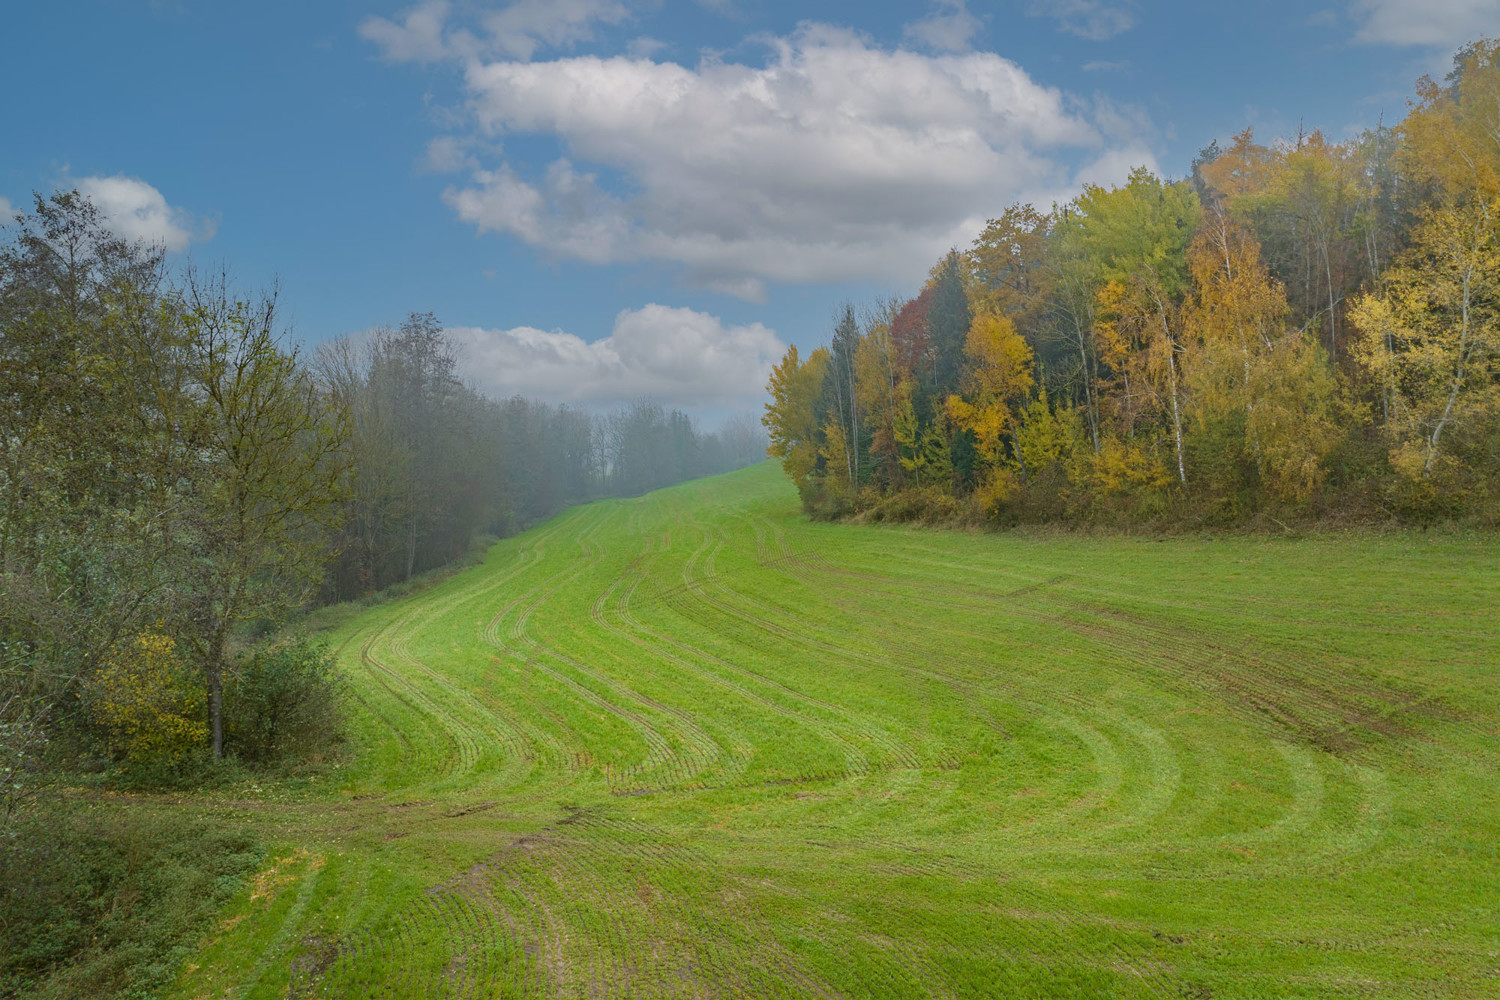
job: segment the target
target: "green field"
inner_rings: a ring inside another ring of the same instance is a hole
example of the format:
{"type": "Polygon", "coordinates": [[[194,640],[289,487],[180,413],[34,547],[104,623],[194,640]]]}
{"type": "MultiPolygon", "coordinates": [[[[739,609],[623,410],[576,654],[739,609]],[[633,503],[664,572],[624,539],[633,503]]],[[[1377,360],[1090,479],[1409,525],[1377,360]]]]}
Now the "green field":
{"type": "Polygon", "coordinates": [[[269,787],[207,807],[263,830],[273,858],[207,936],[176,986],[181,997],[1106,997],[1500,996],[1500,542],[1479,536],[1411,534],[1169,540],[969,534],[808,523],[778,468],[768,464],[629,500],[588,504],[494,548],[485,563],[415,597],[364,612],[331,635],[355,691],[355,749],[348,767],[311,785],[269,787]]]}

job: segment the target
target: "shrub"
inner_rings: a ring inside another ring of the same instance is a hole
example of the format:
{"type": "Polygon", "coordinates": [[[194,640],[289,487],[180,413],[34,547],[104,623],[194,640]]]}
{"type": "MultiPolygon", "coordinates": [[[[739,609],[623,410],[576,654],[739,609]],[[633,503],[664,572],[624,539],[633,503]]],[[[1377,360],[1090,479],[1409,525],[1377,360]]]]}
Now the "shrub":
{"type": "Polygon", "coordinates": [[[209,730],[203,719],[205,702],[190,669],[177,654],[174,639],[157,631],[140,634],[115,652],[88,681],[83,692],[89,712],[114,757],[136,767],[178,767],[203,749],[209,730]]]}
{"type": "Polygon", "coordinates": [[[938,524],[955,523],[960,517],[962,506],[959,499],[940,486],[927,486],[897,491],[871,507],[862,519],[873,522],[938,524]]]}
{"type": "Polygon", "coordinates": [[[217,828],[170,813],[133,809],[117,812],[59,806],[34,813],[10,831],[0,852],[0,997],[156,997],[221,908],[262,860],[261,850],[247,831],[217,828]]]}
{"type": "Polygon", "coordinates": [[[340,736],[344,685],[326,645],[298,638],[275,645],[260,647],[239,660],[226,683],[225,698],[226,737],[229,748],[239,757],[257,763],[269,763],[289,758],[314,759],[340,736]]]}

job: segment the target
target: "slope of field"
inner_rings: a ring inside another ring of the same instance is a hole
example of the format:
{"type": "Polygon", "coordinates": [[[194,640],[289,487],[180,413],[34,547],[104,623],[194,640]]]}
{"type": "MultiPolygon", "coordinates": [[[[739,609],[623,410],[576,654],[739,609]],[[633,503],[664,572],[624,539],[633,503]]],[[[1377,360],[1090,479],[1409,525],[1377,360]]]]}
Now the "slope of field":
{"type": "Polygon", "coordinates": [[[1500,996],[1500,543],[1407,535],[1291,540],[1036,539],[808,524],[777,468],[765,465],[631,500],[590,504],[494,548],[485,564],[417,597],[363,614],[334,637],[357,697],[357,756],[343,785],[219,805],[262,826],[281,848],[185,968],[182,997],[1270,997],[1500,996]]]}

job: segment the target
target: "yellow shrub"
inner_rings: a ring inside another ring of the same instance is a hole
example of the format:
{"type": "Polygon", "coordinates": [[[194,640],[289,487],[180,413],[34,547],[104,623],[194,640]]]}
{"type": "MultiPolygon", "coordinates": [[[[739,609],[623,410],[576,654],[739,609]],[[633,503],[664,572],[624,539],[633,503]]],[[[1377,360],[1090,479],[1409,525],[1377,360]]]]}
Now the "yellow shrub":
{"type": "Polygon", "coordinates": [[[987,520],[997,520],[1005,504],[1009,503],[1019,495],[1021,488],[1020,481],[1012,469],[1004,467],[987,470],[974,490],[973,501],[987,520]]]}
{"type": "Polygon", "coordinates": [[[134,763],[176,764],[204,745],[209,730],[202,718],[203,702],[186,681],[186,672],[170,636],[154,632],[145,632],[123,646],[92,676],[89,694],[93,717],[106,734],[112,750],[134,763]]]}
{"type": "Polygon", "coordinates": [[[1086,484],[1096,493],[1104,495],[1125,495],[1142,491],[1153,491],[1165,489],[1171,483],[1168,474],[1158,458],[1143,450],[1138,445],[1109,438],[1103,442],[1097,455],[1090,456],[1084,471],[1086,484]]]}

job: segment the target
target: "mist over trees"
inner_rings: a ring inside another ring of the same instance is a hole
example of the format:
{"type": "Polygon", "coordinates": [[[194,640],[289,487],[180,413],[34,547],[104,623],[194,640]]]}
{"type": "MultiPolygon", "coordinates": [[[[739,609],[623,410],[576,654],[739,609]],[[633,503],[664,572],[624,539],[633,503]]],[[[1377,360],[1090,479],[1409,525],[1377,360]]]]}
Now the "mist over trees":
{"type": "Polygon", "coordinates": [[[1445,83],[1423,79],[1407,119],[1338,144],[1315,132],[1266,147],[1249,131],[1203,149],[1186,180],[1166,181],[1141,168],[1120,188],[1091,187],[1051,211],[1015,204],[993,219],[968,250],[948,253],[916,297],[840,315],[830,345],[804,357],[793,348],[772,373],[765,425],[808,510],[820,516],[985,521],[1059,521],[1138,525],[1232,524],[1254,519],[1426,520],[1447,516],[1500,522],[1500,45],[1482,40],[1461,50],[1445,83]]]}
{"type": "Polygon", "coordinates": [[[311,367],[325,392],[349,413],[350,430],[344,441],[345,476],[340,489],[341,515],[323,591],[326,601],[357,597],[444,564],[463,554],[478,535],[508,536],[571,505],[601,497],[634,495],[695,477],[726,471],[763,459],[765,435],[749,416],[730,418],[718,432],[702,433],[687,415],[645,399],[604,415],[515,397],[493,401],[461,383],[458,356],[432,313],[412,314],[400,326],[327,343],[318,348],[311,367]]]}

